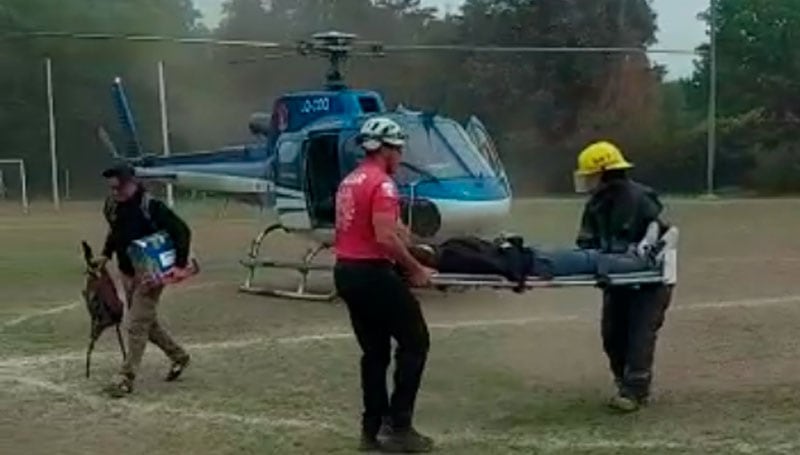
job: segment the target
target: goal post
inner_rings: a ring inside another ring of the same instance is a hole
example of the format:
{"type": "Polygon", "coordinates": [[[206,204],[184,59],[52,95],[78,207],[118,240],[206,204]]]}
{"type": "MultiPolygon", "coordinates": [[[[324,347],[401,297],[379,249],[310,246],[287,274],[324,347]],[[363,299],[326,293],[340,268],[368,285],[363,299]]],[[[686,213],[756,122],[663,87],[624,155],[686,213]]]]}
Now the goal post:
{"type": "Polygon", "coordinates": [[[21,200],[24,211],[28,214],[29,208],[27,178],[26,169],[24,160],[20,159],[0,159],[0,166],[5,166],[14,167],[18,170],[20,178],[21,200]]]}

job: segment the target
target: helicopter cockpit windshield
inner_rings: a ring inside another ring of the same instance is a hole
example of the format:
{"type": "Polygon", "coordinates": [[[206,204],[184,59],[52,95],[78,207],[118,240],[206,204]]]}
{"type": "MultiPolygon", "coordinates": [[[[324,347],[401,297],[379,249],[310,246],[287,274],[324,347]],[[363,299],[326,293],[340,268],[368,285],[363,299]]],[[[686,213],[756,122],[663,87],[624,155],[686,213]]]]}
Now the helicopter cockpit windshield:
{"type": "MultiPolygon", "coordinates": [[[[402,163],[395,177],[400,186],[414,183],[463,179],[493,179],[502,180],[503,176],[498,173],[461,125],[451,119],[415,114],[403,113],[389,116],[402,126],[408,137],[403,153],[402,163]]],[[[352,135],[345,144],[347,161],[344,168],[353,168],[362,157],[363,153],[356,140],[357,135],[352,135]]]]}
{"type": "Polygon", "coordinates": [[[408,137],[402,161],[407,165],[401,167],[396,176],[398,183],[402,184],[422,180],[435,180],[469,178],[491,178],[496,177],[490,165],[485,159],[462,127],[453,120],[441,118],[427,118],[415,115],[396,118],[403,127],[408,137]]]}

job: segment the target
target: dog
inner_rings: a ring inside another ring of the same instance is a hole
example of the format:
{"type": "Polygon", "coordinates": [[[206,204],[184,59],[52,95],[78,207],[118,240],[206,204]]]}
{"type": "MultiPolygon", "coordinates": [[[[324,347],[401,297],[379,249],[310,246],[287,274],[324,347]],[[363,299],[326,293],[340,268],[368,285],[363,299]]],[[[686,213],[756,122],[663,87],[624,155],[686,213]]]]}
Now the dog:
{"type": "Polygon", "coordinates": [[[117,337],[123,360],[127,357],[126,350],[120,329],[124,314],[124,304],[118,295],[116,285],[105,267],[98,265],[91,248],[84,240],[81,244],[86,267],[85,274],[85,282],[82,294],[91,319],[90,338],[86,356],[86,378],[90,378],[91,356],[96,342],[105,330],[114,326],[116,331],[117,337]]]}

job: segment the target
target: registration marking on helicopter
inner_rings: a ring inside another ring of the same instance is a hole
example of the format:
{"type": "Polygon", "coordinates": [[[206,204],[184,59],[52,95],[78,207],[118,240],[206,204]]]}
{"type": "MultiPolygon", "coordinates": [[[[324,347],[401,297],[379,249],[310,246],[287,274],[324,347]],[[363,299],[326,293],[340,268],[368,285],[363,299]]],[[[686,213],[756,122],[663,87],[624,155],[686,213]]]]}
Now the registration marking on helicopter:
{"type": "Polygon", "coordinates": [[[301,108],[301,113],[305,114],[322,112],[326,112],[330,111],[330,106],[331,102],[329,97],[321,97],[319,98],[309,99],[304,102],[301,108]]]}

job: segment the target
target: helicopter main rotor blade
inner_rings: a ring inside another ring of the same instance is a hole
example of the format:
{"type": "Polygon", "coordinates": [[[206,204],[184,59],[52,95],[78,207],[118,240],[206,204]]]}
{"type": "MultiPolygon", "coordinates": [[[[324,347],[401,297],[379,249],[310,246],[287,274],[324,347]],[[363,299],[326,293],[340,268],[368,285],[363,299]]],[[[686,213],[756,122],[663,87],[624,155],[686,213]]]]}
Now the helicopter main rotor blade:
{"type": "Polygon", "coordinates": [[[382,50],[390,52],[411,52],[420,51],[435,52],[439,51],[446,52],[489,53],[637,53],[660,54],[695,55],[702,54],[702,51],[681,49],[666,49],[656,48],[652,49],[637,47],[579,47],[555,46],[551,47],[545,46],[494,46],[464,45],[383,45],[382,50]]]}
{"type": "Polygon", "coordinates": [[[229,60],[226,63],[230,65],[241,65],[252,64],[261,62],[269,60],[282,59],[287,59],[291,58],[300,57],[297,53],[293,53],[287,52],[288,53],[266,54],[261,56],[244,58],[229,60]]]}
{"type": "Polygon", "coordinates": [[[86,40],[120,40],[146,43],[159,42],[192,45],[204,45],[266,49],[293,49],[297,46],[273,42],[250,40],[242,40],[207,38],[179,37],[156,35],[126,34],[61,32],[57,31],[35,31],[33,32],[0,32],[0,39],[4,40],[25,39],[63,39],[86,40]]]}
{"type": "Polygon", "coordinates": [[[336,45],[328,43],[314,43],[306,41],[291,44],[253,40],[222,39],[195,37],[179,37],[156,35],[99,33],[82,33],[57,31],[7,32],[0,31],[0,40],[27,39],[67,39],[100,41],[105,40],[121,40],[144,43],[162,42],[188,45],[234,47],[242,48],[290,50],[308,54],[321,52],[325,55],[332,51],[339,51],[353,57],[368,57],[381,56],[386,52],[454,52],[477,53],[635,53],[685,55],[701,55],[706,52],[702,50],[630,47],[596,46],[520,46],[437,44],[388,45],[373,41],[354,41],[349,44],[336,45]]]}

